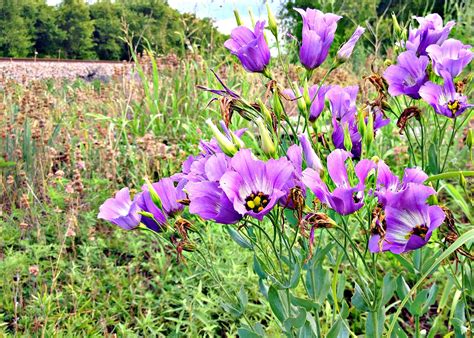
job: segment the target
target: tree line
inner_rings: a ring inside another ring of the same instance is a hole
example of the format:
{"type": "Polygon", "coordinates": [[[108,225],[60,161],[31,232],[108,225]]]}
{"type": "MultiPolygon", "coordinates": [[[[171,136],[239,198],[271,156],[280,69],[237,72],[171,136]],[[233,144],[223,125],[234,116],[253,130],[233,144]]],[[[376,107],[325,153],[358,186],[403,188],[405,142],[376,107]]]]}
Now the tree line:
{"type": "Polygon", "coordinates": [[[199,19],[191,14],[181,14],[169,6],[165,0],[100,0],[90,4],[82,0],[63,0],[58,6],[49,6],[45,0],[0,0],[0,57],[42,57],[80,59],[125,60],[130,59],[130,44],[140,52],[145,45],[160,53],[172,52],[180,54],[191,48],[208,52],[214,46],[220,46],[226,38],[216,30],[211,19],[199,19]]]}

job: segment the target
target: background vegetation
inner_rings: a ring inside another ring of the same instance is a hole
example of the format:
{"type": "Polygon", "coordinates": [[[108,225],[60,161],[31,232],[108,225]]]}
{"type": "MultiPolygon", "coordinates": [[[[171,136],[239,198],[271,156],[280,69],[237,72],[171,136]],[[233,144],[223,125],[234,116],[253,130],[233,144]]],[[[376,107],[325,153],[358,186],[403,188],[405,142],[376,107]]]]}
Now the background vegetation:
{"type": "Polygon", "coordinates": [[[79,59],[130,60],[129,48],[122,37],[129,36],[140,52],[147,41],[152,49],[161,54],[172,52],[182,55],[186,50],[193,48],[209,52],[213,48],[222,44],[224,36],[215,29],[210,19],[198,19],[192,14],[182,14],[168,6],[166,0],[100,0],[90,4],[82,0],[63,0],[59,6],[48,6],[45,0],[1,0],[0,5],[0,56],[9,57],[33,57],[37,51],[37,57],[45,57],[79,59]]]}

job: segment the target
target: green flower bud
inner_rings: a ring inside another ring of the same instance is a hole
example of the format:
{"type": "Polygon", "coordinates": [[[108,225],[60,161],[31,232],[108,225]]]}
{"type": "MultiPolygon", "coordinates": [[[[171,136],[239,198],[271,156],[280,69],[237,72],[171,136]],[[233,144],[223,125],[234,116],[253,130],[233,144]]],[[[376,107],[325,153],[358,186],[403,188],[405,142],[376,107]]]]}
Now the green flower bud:
{"type": "Polygon", "coordinates": [[[369,113],[368,119],[364,136],[364,142],[366,145],[368,149],[373,142],[374,140],[374,121],[373,114],[369,113]]]}
{"type": "Polygon", "coordinates": [[[399,24],[394,12],[393,11],[391,15],[392,19],[392,23],[394,31],[397,34],[401,34],[403,31],[399,24]]]}
{"type": "Polygon", "coordinates": [[[361,136],[363,139],[366,133],[366,127],[365,118],[363,112],[359,112],[358,117],[358,130],[361,135],[361,136]]]}
{"type": "Polygon", "coordinates": [[[285,113],[281,100],[277,91],[276,90],[273,94],[273,110],[275,113],[278,120],[279,120],[281,116],[285,113]]]}
{"type": "Polygon", "coordinates": [[[260,108],[262,114],[266,122],[270,124],[273,124],[273,121],[271,113],[267,106],[266,106],[260,98],[259,99],[258,97],[257,102],[260,108]]]}
{"type": "Polygon", "coordinates": [[[346,150],[350,152],[352,150],[353,144],[351,139],[349,130],[348,125],[349,124],[345,124],[344,127],[344,146],[346,150]]]}
{"type": "Polygon", "coordinates": [[[293,82],[292,85],[292,90],[294,91],[295,95],[297,98],[297,106],[300,112],[302,113],[306,112],[306,102],[296,82],[293,82]]]}
{"type": "Polygon", "coordinates": [[[216,125],[215,126],[209,118],[207,121],[206,119],[206,124],[210,127],[213,134],[219,146],[225,154],[229,156],[233,156],[238,150],[234,143],[230,140],[218,129],[216,125]]]}
{"type": "Polygon", "coordinates": [[[474,143],[474,134],[472,129],[469,129],[467,134],[466,141],[466,145],[467,145],[469,150],[472,151],[472,150],[474,143]]]}
{"type": "Polygon", "coordinates": [[[276,148],[271,135],[268,129],[265,125],[263,119],[259,117],[256,121],[257,126],[258,126],[262,144],[261,143],[261,147],[264,153],[272,157],[276,156],[276,148]]]}
{"type": "Polygon", "coordinates": [[[267,11],[268,15],[268,18],[269,28],[272,33],[275,37],[277,40],[278,38],[278,29],[276,19],[274,15],[271,10],[270,6],[269,5],[267,1],[266,6],[267,11]]]}
{"type": "Polygon", "coordinates": [[[161,209],[162,207],[161,199],[160,198],[153,186],[151,182],[150,182],[148,178],[145,178],[145,181],[147,185],[150,195],[151,198],[153,202],[157,207],[161,209]]]}
{"type": "Polygon", "coordinates": [[[309,107],[311,106],[311,100],[309,92],[308,81],[306,80],[305,79],[303,91],[303,96],[306,106],[309,107]]]}
{"type": "Polygon", "coordinates": [[[237,25],[239,26],[243,26],[243,24],[239,13],[237,9],[234,9],[233,11],[236,21],[237,25]]]}
{"type": "Polygon", "coordinates": [[[229,130],[233,144],[237,147],[238,151],[239,150],[243,148],[245,148],[245,144],[240,138],[236,136],[234,132],[229,130]]]}

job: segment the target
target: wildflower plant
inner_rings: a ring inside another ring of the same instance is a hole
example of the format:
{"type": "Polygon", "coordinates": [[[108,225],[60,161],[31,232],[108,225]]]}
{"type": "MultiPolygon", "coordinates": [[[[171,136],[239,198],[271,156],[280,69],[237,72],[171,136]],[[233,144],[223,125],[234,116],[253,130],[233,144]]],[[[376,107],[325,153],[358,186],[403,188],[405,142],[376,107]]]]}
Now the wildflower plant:
{"type": "MultiPolygon", "coordinates": [[[[201,234],[216,225],[225,227],[241,250],[251,250],[261,296],[269,305],[282,333],[289,337],[355,336],[363,332],[369,337],[421,335],[420,322],[430,306],[421,306],[424,297],[435,298],[436,287],[420,291],[420,287],[447,256],[457,250],[466,251],[464,245],[473,239],[473,229],[444,241],[438,230],[446,223],[453,225],[449,210],[438,202],[439,183],[445,178],[472,176],[472,171],[451,167],[452,146],[470,117],[471,106],[461,78],[472,57],[470,47],[448,37],[455,22],[444,23],[437,13],[415,19],[420,25],[400,34],[402,49],[382,74],[372,74],[368,79],[375,86],[377,97],[363,105],[359,103],[359,87],[355,85],[343,87],[328,82],[329,75],[350,58],[358,40],[363,38],[364,28],[359,26],[331,61],[328,50],[338,48],[332,44],[340,15],[309,9],[295,9],[303,17],[303,29],[299,52],[301,65],[297,80],[291,79],[287,65],[283,60],[278,26],[273,14],[269,11],[269,25],[259,20],[252,29],[242,26],[235,28],[225,45],[246,71],[261,75],[263,95],[254,102],[231,89],[215,74],[224,89],[199,88],[217,95],[224,120],[218,126],[211,120],[206,121],[214,137],[200,142],[200,154],[188,156],[179,173],[154,183],[147,183],[132,197],[126,187],[102,205],[99,216],[126,230],[141,229],[174,247],[180,260],[199,261],[215,275],[206,254],[208,244],[201,234]],[[378,143],[384,128],[396,126],[408,145],[408,161],[389,162],[387,154],[378,143]],[[279,57],[272,61],[265,33],[266,27],[277,41],[279,57]],[[413,317],[414,328],[400,323],[399,317],[404,305],[413,317]],[[247,129],[234,130],[234,113],[242,116],[248,123],[247,129]],[[322,65],[327,71],[321,79],[314,79],[313,70],[322,65]],[[404,279],[408,272],[415,276],[416,284],[410,289],[404,279]],[[354,318],[363,319],[366,323],[363,329],[352,326],[354,318]],[[297,106],[297,116],[291,116],[285,107],[297,106]],[[279,66],[285,75],[283,80],[273,76],[279,66]],[[387,267],[386,260],[397,262],[395,270],[387,267]]],[[[224,305],[243,323],[238,333],[242,337],[265,336],[265,327],[247,317],[245,311],[248,301],[244,289],[237,296],[223,299],[224,305]]],[[[458,318],[469,318],[471,298],[466,295],[458,318]]],[[[454,277],[463,291],[469,277],[454,277]]],[[[468,331],[470,323],[459,319],[468,331]]],[[[461,259],[462,266],[469,265],[468,259],[461,259]]]]}

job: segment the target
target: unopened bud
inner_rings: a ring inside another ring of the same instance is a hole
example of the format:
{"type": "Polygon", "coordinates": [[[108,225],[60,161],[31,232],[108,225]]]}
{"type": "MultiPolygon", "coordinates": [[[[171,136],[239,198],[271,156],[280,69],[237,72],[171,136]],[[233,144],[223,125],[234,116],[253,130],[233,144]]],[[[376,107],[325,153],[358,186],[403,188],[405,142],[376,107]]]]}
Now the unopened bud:
{"type": "Polygon", "coordinates": [[[281,117],[284,113],[284,109],[279,95],[277,91],[275,91],[273,95],[273,110],[275,113],[278,120],[280,120],[281,117]]]}
{"type": "Polygon", "coordinates": [[[267,123],[272,124],[273,122],[272,116],[270,111],[268,108],[260,98],[256,100],[260,108],[260,110],[264,118],[267,123]]]}
{"type": "Polygon", "coordinates": [[[239,13],[237,9],[233,9],[235,10],[233,11],[236,21],[237,25],[239,26],[243,26],[243,24],[239,13]]]}
{"type": "Polygon", "coordinates": [[[366,127],[366,131],[364,137],[364,141],[367,147],[371,147],[370,146],[374,140],[374,121],[373,114],[369,113],[366,127]]]}
{"type": "Polygon", "coordinates": [[[306,80],[305,79],[303,91],[303,96],[306,106],[309,107],[311,106],[311,98],[309,92],[308,81],[306,80]]]}
{"type": "Polygon", "coordinates": [[[391,15],[392,19],[392,23],[394,31],[394,33],[399,34],[401,34],[403,30],[402,29],[399,24],[394,12],[393,11],[391,15]]]}
{"type": "Polygon", "coordinates": [[[268,1],[266,4],[267,14],[268,12],[268,18],[269,28],[272,33],[277,40],[278,38],[278,31],[277,22],[275,17],[270,7],[268,1]]]}
{"type": "Polygon", "coordinates": [[[344,127],[344,146],[346,150],[350,152],[352,149],[353,145],[349,130],[349,128],[348,124],[345,124],[344,127]]]}
{"type": "Polygon", "coordinates": [[[306,112],[306,102],[296,82],[293,82],[292,87],[292,89],[295,95],[296,98],[297,96],[297,106],[301,114],[306,112]]]}
{"type": "Polygon", "coordinates": [[[257,125],[258,126],[262,144],[261,143],[261,147],[264,153],[270,156],[275,156],[276,152],[276,148],[271,135],[264,123],[264,121],[260,118],[259,117],[256,121],[257,125]]]}
{"type": "Polygon", "coordinates": [[[366,126],[364,113],[361,110],[358,115],[358,131],[363,139],[366,133],[366,126]]]}
{"type": "Polygon", "coordinates": [[[467,133],[466,141],[466,145],[467,145],[471,152],[474,144],[474,134],[472,129],[469,129],[467,133]]]}
{"type": "Polygon", "coordinates": [[[235,144],[221,132],[213,122],[209,119],[207,119],[206,122],[209,127],[210,127],[213,134],[219,146],[224,153],[229,156],[233,156],[238,150],[235,144]]]}
{"type": "Polygon", "coordinates": [[[150,196],[153,202],[157,207],[161,209],[162,207],[162,203],[160,198],[153,186],[151,182],[150,182],[148,178],[145,178],[145,181],[147,185],[150,196]]]}

